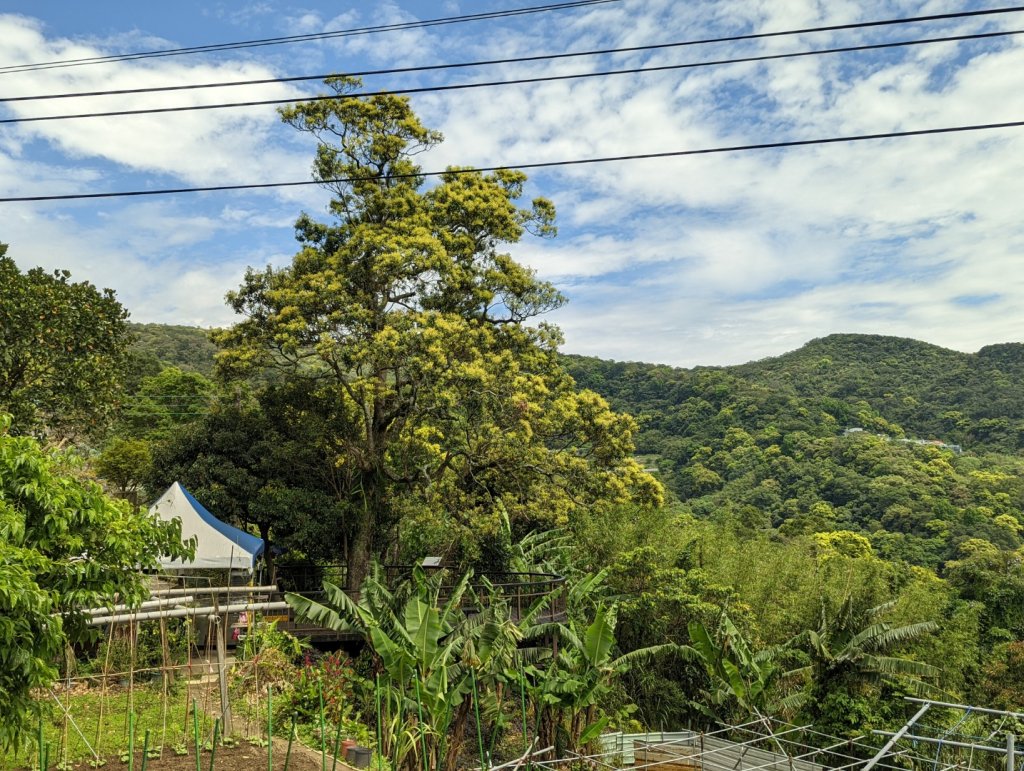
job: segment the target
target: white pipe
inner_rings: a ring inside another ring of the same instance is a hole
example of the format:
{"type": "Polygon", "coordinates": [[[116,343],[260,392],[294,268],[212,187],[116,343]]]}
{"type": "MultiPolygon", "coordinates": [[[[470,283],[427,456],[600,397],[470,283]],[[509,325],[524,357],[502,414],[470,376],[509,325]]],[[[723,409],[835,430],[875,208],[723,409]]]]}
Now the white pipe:
{"type": "Polygon", "coordinates": [[[274,585],[265,585],[263,586],[230,586],[208,587],[194,587],[186,588],[182,587],[150,590],[150,596],[155,597],[170,597],[193,593],[198,595],[243,593],[270,592],[278,591],[278,587],[274,585]]]}
{"type": "Polygon", "coordinates": [[[178,598],[161,598],[144,601],[137,606],[132,606],[125,604],[118,604],[108,607],[100,607],[85,609],[83,612],[94,616],[103,614],[110,615],[118,612],[131,611],[143,611],[151,609],[170,608],[194,601],[194,597],[190,596],[186,596],[178,598]]]}
{"type": "Polygon", "coordinates": [[[192,616],[222,614],[258,611],[283,610],[290,608],[287,602],[241,603],[222,607],[208,606],[193,608],[177,608],[149,611],[142,613],[130,613],[106,616],[93,617],[87,621],[88,625],[94,626],[135,621],[142,621],[163,618],[174,618],[192,616]]]}

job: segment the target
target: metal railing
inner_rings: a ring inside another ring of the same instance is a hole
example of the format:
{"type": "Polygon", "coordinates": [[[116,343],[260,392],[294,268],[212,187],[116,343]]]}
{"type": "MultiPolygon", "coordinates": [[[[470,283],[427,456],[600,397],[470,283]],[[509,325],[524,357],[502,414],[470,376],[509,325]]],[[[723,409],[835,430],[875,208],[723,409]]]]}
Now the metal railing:
{"type": "MultiPolygon", "coordinates": [[[[495,595],[508,603],[511,619],[518,621],[541,599],[550,596],[550,602],[537,614],[536,623],[547,623],[564,621],[566,617],[565,597],[562,589],[566,579],[556,574],[533,572],[484,572],[474,575],[470,582],[473,592],[462,599],[462,608],[469,612],[473,611],[478,600],[487,602],[492,589],[495,595]]],[[[280,591],[298,593],[313,599],[323,598],[322,583],[326,580],[344,588],[347,570],[344,564],[315,566],[278,566],[277,581],[280,591]]],[[[398,582],[411,576],[415,565],[387,565],[384,570],[389,586],[395,586],[398,582]]],[[[440,598],[442,602],[447,601],[455,585],[455,576],[451,576],[451,583],[442,584],[440,598]]],[[[424,568],[429,572],[439,568],[424,568]]]]}

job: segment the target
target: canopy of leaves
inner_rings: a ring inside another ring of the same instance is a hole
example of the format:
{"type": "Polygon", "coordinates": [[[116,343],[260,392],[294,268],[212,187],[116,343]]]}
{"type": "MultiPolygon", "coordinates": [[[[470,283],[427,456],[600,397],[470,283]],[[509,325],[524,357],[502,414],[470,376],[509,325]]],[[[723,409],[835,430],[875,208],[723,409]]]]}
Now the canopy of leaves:
{"type": "Polygon", "coordinates": [[[160,367],[172,366],[185,371],[195,372],[208,377],[213,375],[216,346],[210,339],[209,331],[195,327],[152,323],[143,324],[131,323],[129,328],[133,335],[131,349],[132,353],[142,358],[155,360],[160,367]]]}
{"type": "MultiPolygon", "coordinates": [[[[268,367],[311,384],[325,432],[324,445],[339,472],[339,504],[364,514],[354,528],[350,557],[352,580],[359,581],[372,554],[387,544],[396,525],[411,513],[440,520],[444,527],[494,531],[502,515],[518,522],[562,523],[576,509],[601,502],[660,501],[660,486],[632,460],[632,419],[613,413],[597,394],[579,390],[561,368],[555,352],[560,337],[551,327],[526,323],[564,302],[558,292],[500,250],[526,233],[554,234],[554,207],[543,198],[519,208],[526,176],[510,169],[489,174],[453,169],[427,190],[413,156],[436,145],[442,137],[423,126],[402,97],[380,96],[364,99],[334,99],[303,103],[282,111],[284,121],[319,140],[313,175],[335,193],[330,207],[335,220],[325,225],[303,214],[295,226],[301,249],[287,268],[251,270],[228,301],[244,320],[215,336],[223,349],[218,361],[225,372],[250,372],[268,367]]],[[[357,81],[334,77],[326,82],[337,95],[352,91],[357,81]]]]}
{"type": "MultiPolygon", "coordinates": [[[[614,407],[639,416],[638,449],[661,473],[666,484],[695,515],[735,519],[754,529],[774,528],[790,534],[849,530],[867,535],[881,555],[934,567],[955,556],[960,542],[979,537],[1007,550],[1021,547],[1024,528],[1024,461],[1018,456],[958,454],[954,449],[915,440],[938,438],[948,444],[971,439],[963,433],[928,433],[927,421],[899,425],[892,420],[907,417],[885,394],[868,400],[867,394],[894,384],[877,374],[891,365],[899,372],[891,380],[918,384],[920,396],[936,385],[943,367],[926,368],[927,357],[913,354],[942,352],[932,346],[899,340],[909,351],[905,362],[877,340],[896,348],[895,339],[835,335],[779,359],[734,368],[685,370],[568,357],[569,369],[580,382],[606,395],[614,407]],[[828,342],[843,343],[826,371],[811,374],[805,349],[819,354],[830,350],[828,342]],[[848,392],[839,386],[857,372],[868,384],[848,392]],[[849,349],[861,354],[848,365],[838,354],[849,349]],[[876,352],[885,364],[871,363],[863,350],[876,352]],[[839,373],[835,387],[829,385],[832,369],[839,373]],[[847,435],[847,426],[864,429],[847,435]]],[[[1017,398],[1019,387],[1006,385],[1005,398],[1017,398]]],[[[948,351],[942,362],[969,356],[948,351]]]]}
{"type": "Polygon", "coordinates": [[[135,603],[147,595],[139,569],[154,567],[160,554],[187,557],[191,550],[181,543],[180,522],[162,523],[124,502],[107,498],[97,484],[76,478],[73,457],[42,449],[33,438],[9,436],[10,418],[0,415],[0,745],[16,740],[30,708],[29,690],[49,684],[55,675],[52,664],[67,643],[83,639],[86,630],[79,610],[118,602],[135,603]]]}
{"type": "Polygon", "coordinates": [[[130,337],[126,324],[127,313],[109,289],[100,291],[88,282],[71,282],[69,271],[47,272],[38,267],[23,273],[6,253],[7,245],[0,245],[0,410],[13,415],[13,431],[28,432],[46,428],[53,431],[95,430],[104,424],[120,388],[130,337]]]}

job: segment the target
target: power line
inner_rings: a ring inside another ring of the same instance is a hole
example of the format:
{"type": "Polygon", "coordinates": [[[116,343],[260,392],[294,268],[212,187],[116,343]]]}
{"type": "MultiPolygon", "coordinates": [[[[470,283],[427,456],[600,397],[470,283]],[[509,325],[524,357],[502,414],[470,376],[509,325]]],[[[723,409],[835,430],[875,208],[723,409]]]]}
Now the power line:
{"type": "MultiPolygon", "coordinates": [[[[678,42],[517,57],[358,71],[343,73],[351,77],[363,77],[424,72],[509,64],[525,63],[616,54],[646,52],[714,43],[744,41],[769,37],[790,36],[816,32],[917,22],[1024,11],[1024,6],[917,17],[910,17],[834,26],[809,28],[718,38],[690,40],[678,42]]],[[[342,73],[320,74],[168,86],[81,92],[73,92],[13,97],[0,97],[0,103],[178,91],[324,80],[342,73]]],[[[969,35],[960,37],[936,38],[918,42],[941,42],[949,40],[972,39],[969,35]]],[[[915,44],[913,42],[880,44],[879,48],[915,44]]],[[[848,50],[867,50],[867,46],[848,50]]],[[[990,36],[1014,33],[995,33],[990,36]]]]}
{"type": "Polygon", "coordinates": [[[349,93],[238,102],[151,108],[0,119],[0,124],[9,124],[108,117],[120,117],[149,114],[200,111],[219,109],[287,104],[299,101],[328,100],[343,100],[390,95],[405,95],[477,89],[515,85],[533,84],[621,75],[668,71],[747,63],[774,61],[784,59],[876,50],[939,43],[987,39],[1024,34],[1024,30],[1002,31],[843,47],[777,54],[769,54],[699,62],[641,67],[593,72],[541,76],[497,81],[486,81],[349,93]]]}
{"type": "Polygon", "coordinates": [[[496,19],[554,11],[567,10],[616,2],[620,0],[571,0],[573,1],[522,8],[384,25],[270,38],[114,55],[58,60],[0,67],[0,73],[22,72],[133,60],[259,47],[395,31],[400,31],[469,22],[496,19]]]}
{"type": "Polygon", "coordinates": [[[442,171],[422,171],[414,173],[372,175],[356,178],[222,185],[198,187],[35,196],[1,197],[0,203],[56,201],[61,200],[79,200],[260,189],[389,180],[512,170],[564,167],[636,160],[667,158],[844,143],[1024,127],[1024,120],[1007,122],[946,127],[798,140],[779,141],[707,148],[556,161],[524,163],[475,168],[455,168],[442,171]]]}

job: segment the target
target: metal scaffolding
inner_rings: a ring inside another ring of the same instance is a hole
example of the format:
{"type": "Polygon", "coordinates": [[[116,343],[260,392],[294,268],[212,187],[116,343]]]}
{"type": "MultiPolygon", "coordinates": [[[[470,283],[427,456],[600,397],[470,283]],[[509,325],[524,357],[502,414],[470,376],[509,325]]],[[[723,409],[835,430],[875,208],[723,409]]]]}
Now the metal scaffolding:
{"type": "Polygon", "coordinates": [[[561,758],[551,758],[551,748],[529,754],[505,765],[555,771],[569,767],[606,771],[657,769],[661,771],[880,771],[1004,771],[1001,763],[998,770],[980,760],[974,752],[1005,756],[1005,771],[1016,771],[1015,759],[1024,753],[1016,748],[1016,737],[1011,731],[997,737],[998,729],[982,741],[961,741],[966,738],[956,732],[965,720],[952,720],[952,727],[941,729],[943,736],[929,737],[920,731],[923,716],[946,710],[959,710],[965,715],[986,715],[1022,721],[1024,714],[921,699],[908,699],[919,708],[898,731],[873,731],[874,736],[886,738],[881,744],[870,736],[834,737],[809,725],[797,726],[766,717],[738,725],[725,725],[711,732],[681,731],[672,733],[608,734],[602,737],[600,751],[589,755],[574,754],[561,758]]]}

